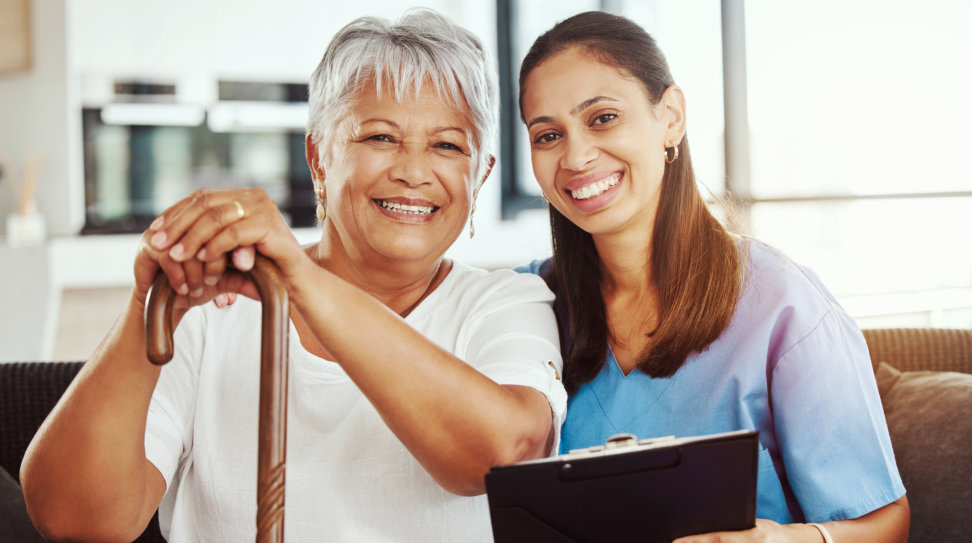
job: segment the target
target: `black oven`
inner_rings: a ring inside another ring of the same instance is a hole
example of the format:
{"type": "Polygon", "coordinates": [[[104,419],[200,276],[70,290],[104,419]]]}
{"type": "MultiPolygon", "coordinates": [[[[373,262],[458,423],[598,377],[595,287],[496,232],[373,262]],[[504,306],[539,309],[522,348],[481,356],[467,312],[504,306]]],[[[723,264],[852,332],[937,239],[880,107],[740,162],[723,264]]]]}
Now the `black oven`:
{"type": "Polygon", "coordinates": [[[315,221],[315,203],[313,187],[304,152],[304,128],[306,121],[306,85],[233,82],[219,82],[218,100],[211,104],[182,103],[177,99],[174,86],[154,83],[115,83],[115,93],[110,103],[83,107],[82,114],[85,202],[85,222],[82,232],[88,234],[141,232],[165,209],[194,190],[203,188],[260,187],[276,202],[293,227],[312,226],[315,221]]]}

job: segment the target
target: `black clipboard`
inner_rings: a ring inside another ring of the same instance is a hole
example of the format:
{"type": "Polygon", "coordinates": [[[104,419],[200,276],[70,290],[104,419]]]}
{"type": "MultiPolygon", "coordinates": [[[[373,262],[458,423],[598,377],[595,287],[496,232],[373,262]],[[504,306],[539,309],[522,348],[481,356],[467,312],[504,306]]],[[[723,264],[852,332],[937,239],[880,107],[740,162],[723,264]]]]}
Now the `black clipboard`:
{"type": "Polygon", "coordinates": [[[613,437],[603,446],[593,447],[550,458],[491,468],[485,480],[495,543],[558,543],[616,541],[622,538],[648,543],[668,543],[679,537],[707,532],[745,530],[755,526],[758,456],[758,431],[742,431],[682,438],[671,437],[639,440],[629,434],[613,437]]]}

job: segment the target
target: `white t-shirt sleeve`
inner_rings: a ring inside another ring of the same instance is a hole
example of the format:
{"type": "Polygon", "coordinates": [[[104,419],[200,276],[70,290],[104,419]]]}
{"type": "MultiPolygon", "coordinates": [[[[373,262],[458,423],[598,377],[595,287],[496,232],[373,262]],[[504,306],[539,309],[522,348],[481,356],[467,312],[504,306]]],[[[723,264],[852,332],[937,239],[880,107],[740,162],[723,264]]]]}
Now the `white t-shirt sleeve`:
{"type": "Polygon", "coordinates": [[[558,450],[561,426],[566,412],[567,395],[561,381],[562,364],[557,323],[552,307],[553,297],[543,280],[535,275],[511,273],[504,276],[498,287],[488,293],[466,327],[468,332],[464,359],[479,371],[501,385],[515,385],[531,387],[544,394],[550,405],[555,433],[551,454],[558,450]]]}
{"type": "Polygon", "coordinates": [[[164,366],[150,403],[146,426],[145,443],[146,458],[162,473],[168,489],[178,468],[180,460],[192,447],[192,425],[200,363],[202,356],[205,321],[202,308],[195,308],[185,315],[174,333],[174,355],[172,360],[164,366]]]}

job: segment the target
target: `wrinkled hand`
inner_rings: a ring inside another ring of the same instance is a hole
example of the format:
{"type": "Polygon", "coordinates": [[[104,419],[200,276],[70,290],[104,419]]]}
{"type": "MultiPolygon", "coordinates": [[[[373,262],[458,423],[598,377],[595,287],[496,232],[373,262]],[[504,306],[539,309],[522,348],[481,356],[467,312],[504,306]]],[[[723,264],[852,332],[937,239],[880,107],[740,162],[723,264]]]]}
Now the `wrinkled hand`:
{"type": "Polygon", "coordinates": [[[718,532],[684,537],[677,539],[672,543],[728,543],[761,542],[765,543],[794,541],[787,527],[771,520],[765,519],[757,519],[755,527],[749,530],[734,532],[718,532]]]}
{"type": "Polygon", "coordinates": [[[227,269],[228,255],[236,269],[245,272],[253,267],[255,250],[273,260],[285,275],[287,270],[306,257],[277,208],[262,189],[199,190],[168,209],[143,233],[135,265],[136,297],[143,302],[157,271],[163,269],[177,295],[175,308],[186,308],[215,299],[218,306],[231,303],[236,292],[256,298],[256,290],[246,276],[227,269]]]}

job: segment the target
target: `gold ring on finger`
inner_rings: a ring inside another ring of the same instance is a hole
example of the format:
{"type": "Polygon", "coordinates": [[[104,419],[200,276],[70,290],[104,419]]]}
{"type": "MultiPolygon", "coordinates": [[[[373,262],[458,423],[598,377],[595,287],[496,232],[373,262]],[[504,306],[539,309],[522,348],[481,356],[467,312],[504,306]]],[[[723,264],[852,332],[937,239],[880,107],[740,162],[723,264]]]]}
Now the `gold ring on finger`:
{"type": "Polygon", "coordinates": [[[239,200],[234,200],[233,203],[235,205],[237,212],[237,220],[243,219],[245,216],[245,210],[242,204],[239,200]]]}

